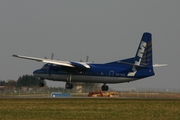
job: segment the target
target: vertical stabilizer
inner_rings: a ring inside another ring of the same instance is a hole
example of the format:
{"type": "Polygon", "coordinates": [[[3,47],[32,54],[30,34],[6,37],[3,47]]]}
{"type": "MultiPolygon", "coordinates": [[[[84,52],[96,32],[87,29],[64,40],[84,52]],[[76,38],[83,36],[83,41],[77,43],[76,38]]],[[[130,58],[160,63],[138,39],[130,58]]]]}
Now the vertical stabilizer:
{"type": "Polygon", "coordinates": [[[135,60],[134,64],[137,65],[148,66],[152,66],[153,62],[152,64],[152,36],[151,34],[146,32],[147,33],[144,33],[140,42],[135,58],[135,60]]]}
{"type": "Polygon", "coordinates": [[[151,33],[146,33],[148,32],[144,33],[141,40],[135,56],[134,63],[135,67],[134,65],[132,68],[132,71],[128,73],[128,76],[133,76],[137,75],[138,72],[140,76],[141,74],[141,72],[137,70],[137,67],[136,66],[142,66],[147,67],[149,68],[148,72],[147,69],[143,69],[143,74],[147,73],[148,75],[150,74],[154,75],[153,69],[152,54],[152,37],[151,33]]]}

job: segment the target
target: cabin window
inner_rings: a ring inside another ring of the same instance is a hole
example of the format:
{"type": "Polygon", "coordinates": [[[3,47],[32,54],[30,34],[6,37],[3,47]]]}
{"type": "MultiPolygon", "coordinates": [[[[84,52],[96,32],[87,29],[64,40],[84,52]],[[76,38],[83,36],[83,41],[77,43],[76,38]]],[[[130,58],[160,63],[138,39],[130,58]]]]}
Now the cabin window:
{"type": "Polygon", "coordinates": [[[116,76],[120,76],[120,74],[118,73],[116,73],[116,76]]]}
{"type": "Polygon", "coordinates": [[[120,76],[124,76],[126,75],[122,73],[121,75],[120,73],[120,76]]]}

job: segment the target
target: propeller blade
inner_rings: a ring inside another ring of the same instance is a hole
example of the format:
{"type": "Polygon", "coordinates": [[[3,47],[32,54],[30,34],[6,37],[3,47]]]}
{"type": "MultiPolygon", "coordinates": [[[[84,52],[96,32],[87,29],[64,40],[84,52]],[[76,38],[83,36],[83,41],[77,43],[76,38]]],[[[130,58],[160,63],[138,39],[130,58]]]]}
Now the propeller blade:
{"type": "Polygon", "coordinates": [[[86,58],[86,62],[88,62],[89,56],[87,54],[86,58]]]}
{"type": "Polygon", "coordinates": [[[53,59],[54,55],[54,53],[51,54],[51,59],[53,59]]]}

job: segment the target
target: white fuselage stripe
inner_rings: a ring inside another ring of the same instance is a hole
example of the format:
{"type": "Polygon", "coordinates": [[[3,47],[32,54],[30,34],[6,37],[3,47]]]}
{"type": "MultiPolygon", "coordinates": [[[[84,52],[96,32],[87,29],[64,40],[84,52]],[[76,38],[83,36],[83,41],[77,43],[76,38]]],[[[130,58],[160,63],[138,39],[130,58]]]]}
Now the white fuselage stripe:
{"type": "MultiPolygon", "coordinates": [[[[133,81],[138,79],[139,78],[134,78],[118,77],[102,76],[93,76],[77,75],[72,75],[72,80],[70,81],[75,82],[85,82],[100,83],[120,83],[133,81]]],[[[67,81],[67,77],[68,79],[69,75],[51,74],[50,76],[47,74],[39,74],[35,76],[43,78],[54,81],[67,81]]]]}

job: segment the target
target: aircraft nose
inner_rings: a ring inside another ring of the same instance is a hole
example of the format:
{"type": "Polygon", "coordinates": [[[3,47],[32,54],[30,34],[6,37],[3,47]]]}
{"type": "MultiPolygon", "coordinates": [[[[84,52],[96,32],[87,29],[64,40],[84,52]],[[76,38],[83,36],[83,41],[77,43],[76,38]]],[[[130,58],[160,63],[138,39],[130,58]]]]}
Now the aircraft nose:
{"type": "Polygon", "coordinates": [[[32,73],[35,75],[38,74],[38,70],[36,70],[32,73]]]}

